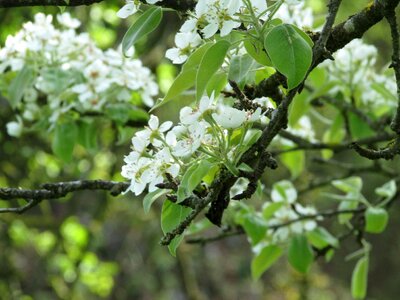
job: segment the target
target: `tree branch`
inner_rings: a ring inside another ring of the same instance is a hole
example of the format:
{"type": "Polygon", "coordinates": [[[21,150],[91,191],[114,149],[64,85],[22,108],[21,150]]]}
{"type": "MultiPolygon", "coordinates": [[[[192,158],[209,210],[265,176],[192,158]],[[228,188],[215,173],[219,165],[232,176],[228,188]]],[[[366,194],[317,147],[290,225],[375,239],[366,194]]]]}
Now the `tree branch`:
{"type": "Polygon", "coordinates": [[[6,188],[0,188],[0,200],[6,200],[23,199],[29,202],[27,205],[21,207],[0,209],[0,213],[16,213],[20,214],[39,204],[43,200],[56,199],[64,197],[70,193],[83,190],[108,190],[112,196],[116,196],[124,192],[129,187],[129,183],[125,182],[120,182],[100,180],[82,180],[80,181],[75,181],[43,184],[41,189],[36,190],[32,189],[6,188]]]}
{"type": "MultiPolygon", "coordinates": [[[[0,8],[26,7],[35,6],[72,6],[91,5],[97,3],[103,2],[105,0],[42,0],[0,0],[0,8]]],[[[197,2],[193,0],[165,0],[160,2],[155,3],[155,5],[161,6],[179,11],[186,12],[186,11],[194,8],[197,2]]],[[[144,0],[140,1],[146,4],[147,2],[144,0]]]]}

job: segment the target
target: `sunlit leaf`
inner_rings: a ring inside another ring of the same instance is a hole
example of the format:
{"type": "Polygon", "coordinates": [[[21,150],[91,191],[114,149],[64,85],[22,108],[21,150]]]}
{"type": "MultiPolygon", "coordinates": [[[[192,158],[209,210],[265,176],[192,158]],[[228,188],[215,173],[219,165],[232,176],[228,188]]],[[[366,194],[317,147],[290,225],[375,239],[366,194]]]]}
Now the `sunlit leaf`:
{"type": "Polygon", "coordinates": [[[351,288],[351,293],[353,298],[358,299],[364,299],[366,295],[367,288],[369,260],[368,256],[365,256],[360,259],[357,263],[352,275],[351,288]]]}
{"type": "Polygon", "coordinates": [[[288,250],[288,260],[292,267],[301,273],[307,273],[313,261],[313,253],[311,248],[308,242],[306,237],[303,235],[296,235],[291,238],[288,250]]]}
{"type": "Polygon", "coordinates": [[[266,34],[264,42],[264,46],[275,68],[287,77],[289,90],[294,88],[302,82],[312,62],[312,48],[309,43],[309,40],[304,38],[293,25],[283,24],[275,27],[266,34]]]}
{"type": "MultiPolygon", "coordinates": [[[[174,203],[168,200],[166,200],[163,205],[162,209],[161,218],[161,226],[164,234],[165,234],[175,229],[191,212],[191,208],[184,207],[180,205],[174,203]]],[[[173,239],[168,247],[170,252],[174,256],[176,256],[176,250],[183,238],[183,234],[173,239]]]]}
{"type": "Polygon", "coordinates": [[[220,40],[210,47],[205,53],[202,59],[199,67],[197,71],[196,80],[196,99],[198,100],[202,97],[208,83],[212,77],[220,68],[225,58],[227,52],[231,45],[228,41],[224,40],[220,40]]]}
{"type": "Polygon", "coordinates": [[[282,249],[279,247],[275,245],[271,245],[263,248],[252,260],[251,265],[251,269],[252,277],[253,279],[257,279],[282,255],[282,249]]]}
{"type": "Polygon", "coordinates": [[[128,30],[123,38],[122,43],[122,48],[125,55],[131,47],[140,39],[147,35],[156,29],[160,23],[162,18],[162,7],[152,7],[145,11],[128,30]]]}

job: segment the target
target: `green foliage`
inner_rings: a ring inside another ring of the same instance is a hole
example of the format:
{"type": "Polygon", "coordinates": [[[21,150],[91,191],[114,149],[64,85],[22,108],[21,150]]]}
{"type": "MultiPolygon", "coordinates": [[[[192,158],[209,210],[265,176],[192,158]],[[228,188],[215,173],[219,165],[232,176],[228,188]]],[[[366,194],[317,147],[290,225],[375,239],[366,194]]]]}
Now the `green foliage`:
{"type": "Polygon", "coordinates": [[[287,24],[283,24],[275,27],[269,31],[265,37],[264,46],[275,68],[287,77],[289,90],[294,88],[302,82],[311,64],[312,58],[312,50],[309,37],[300,33],[295,26],[287,24]]]}
{"type": "Polygon", "coordinates": [[[377,207],[370,207],[366,210],[365,215],[365,230],[366,232],[378,234],[384,231],[387,225],[389,217],[387,212],[385,209],[377,207]]]}
{"type": "Polygon", "coordinates": [[[366,297],[367,287],[368,274],[369,262],[369,258],[370,257],[366,256],[360,259],[357,263],[354,270],[352,275],[351,286],[351,293],[354,299],[363,299],[366,297]]]}
{"type": "Polygon", "coordinates": [[[228,41],[224,40],[218,41],[208,49],[207,49],[202,58],[198,69],[196,75],[196,100],[199,101],[203,94],[206,89],[207,85],[212,77],[219,69],[221,67],[225,57],[231,45],[228,41]]]}
{"type": "Polygon", "coordinates": [[[10,105],[14,108],[16,108],[22,99],[25,89],[32,84],[34,77],[34,71],[31,66],[24,66],[24,68],[19,72],[18,72],[16,76],[12,81],[9,87],[8,93],[9,95],[10,105]]]}
{"type": "Polygon", "coordinates": [[[156,29],[160,23],[162,18],[162,8],[158,7],[152,7],[147,10],[137,19],[135,23],[133,23],[125,35],[122,42],[122,48],[125,55],[128,51],[136,42],[156,29]]]}
{"type": "Polygon", "coordinates": [[[262,274],[273,264],[277,261],[282,254],[282,249],[279,247],[275,245],[270,245],[272,246],[267,246],[262,248],[260,252],[252,259],[251,266],[251,272],[253,279],[259,279],[262,274]]]}
{"type": "MultiPolygon", "coordinates": [[[[168,200],[166,200],[163,205],[161,215],[161,227],[165,235],[173,230],[190,214],[191,210],[190,208],[184,207],[174,203],[168,200]]],[[[175,237],[168,246],[169,252],[170,250],[171,255],[176,256],[176,250],[179,245],[182,241],[184,236],[180,235],[175,237]]]]}
{"type": "Polygon", "coordinates": [[[307,273],[314,259],[313,253],[311,248],[308,242],[306,237],[303,235],[296,235],[291,238],[288,250],[288,260],[291,266],[299,272],[302,273],[307,273]]]}
{"type": "Polygon", "coordinates": [[[182,70],[179,74],[175,79],[164,98],[151,109],[153,110],[165,104],[174,99],[178,96],[184,91],[194,86],[196,80],[196,76],[201,62],[203,57],[208,49],[212,46],[212,43],[206,43],[194,51],[191,55],[186,62],[182,67],[182,70]]]}
{"type": "Polygon", "coordinates": [[[73,121],[67,121],[62,123],[57,124],[54,131],[54,135],[52,145],[52,149],[55,155],[61,159],[66,162],[70,162],[72,159],[72,155],[77,138],[78,140],[79,130],[77,124],[73,121]]]}

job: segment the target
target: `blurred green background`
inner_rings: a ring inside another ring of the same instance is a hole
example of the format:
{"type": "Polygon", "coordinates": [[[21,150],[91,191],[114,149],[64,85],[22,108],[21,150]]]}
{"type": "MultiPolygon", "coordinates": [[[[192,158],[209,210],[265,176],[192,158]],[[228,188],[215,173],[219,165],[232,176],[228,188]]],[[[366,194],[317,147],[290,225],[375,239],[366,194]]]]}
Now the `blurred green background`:
{"type": "MultiPolygon", "coordinates": [[[[289,299],[350,299],[349,286],[354,262],[345,262],[344,256],[358,247],[352,242],[344,244],[331,263],[317,262],[307,277],[295,273],[284,259],[267,272],[258,282],[252,282],[250,274],[251,250],[244,235],[205,245],[182,244],[176,258],[171,257],[167,249],[158,244],[161,237],[159,219],[161,203],[155,204],[149,215],[143,212],[141,199],[130,194],[114,198],[103,192],[84,191],[59,200],[44,201],[37,207],[22,215],[0,214],[0,299],[289,299]]],[[[5,124],[13,119],[13,113],[6,100],[0,97],[0,187],[38,188],[41,183],[83,179],[123,180],[119,174],[123,158],[129,151],[129,141],[116,145],[118,138],[112,127],[105,125],[98,130],[99,150],[93,154],[77,146],[74,153],[75,160],[67,165],[53,156],[46,135],[26,134],[18,140],[7,135],[5,124]]],[[[390,225],[384,234],[373,239],[373,249],[369,282],[369,299],[397,299],[399,294],[400,240],[397,229],[400,224],[397,204],[392,210],[390,225]]],[[[65,9],[84,24],[80,29],[88,32],[101,48],[117,47],[128,27],[134,21],[135,16],[122,21],[114,14],[123,5],[122,1],[108,1],[91,6],[65,9]]],[[[166,49],[172,46],[174,35],[183,20],[176,14],[168,11],[161,26],[147,39],[140,42],[136,48],[138,56],[157,76],[161,91],[165,91],[178,69],[163,58],[166,49]]],[[[62,8],[26,8],[0,9],[0,45],[4,45],[7,35],[15,33],[38,12],[57,14],[62,8]]],[[[379,64],[384,66],[390,55],[387,26],[383,22],[366,34],[366,40],[378,47],[381,54],[379,64]]],[[[342,20],[358,11],[368,1],[343,1],[338,19],[342,20]]],[[[161,118],[176,120],[178,107],[174,103],[156,112],[161,118]]],[[[287,170],[281,168],[268,174],[267,185],[288,176],[287,170]]],[[[309,1],[322,21],[326,1],[309,1]]],[[[368,195],[368,182],[382,181],[382,178],[370,174],[364,177],[368,195]]],[[[308,196],[312,201],[320,196],[318,191],[308,196]]],[[[2,206],[19,204],[1,201],[2,206]]],[[[321,175],[331,170],[317,170],[321,175]]]]}

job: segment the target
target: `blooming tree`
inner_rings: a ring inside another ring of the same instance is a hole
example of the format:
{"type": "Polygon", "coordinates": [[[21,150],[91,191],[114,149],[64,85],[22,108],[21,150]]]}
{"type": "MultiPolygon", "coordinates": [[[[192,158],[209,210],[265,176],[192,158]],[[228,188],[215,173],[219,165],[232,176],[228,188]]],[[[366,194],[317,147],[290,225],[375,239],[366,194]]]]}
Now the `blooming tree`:
{"type": "MultiPolygon", "coordinates": [[[[121,173],[127,182],[91,180],[45,184],[41,190],[0,189],[0,199],[28,199],[26,206],[2,208],[1,212],[24,212],[46,199],[61,197],[71,192],[86,189],[111,190],[113,195],[128,193],[129,197],[142,195],[145,212],[157,200],[162,202],[161,223],[164,236],[161,241],[173,255],[186,234],[190,243],[202,243],[245,233],[254,253],[251,265],[252,276],[257,280],[284,252],[292,268],[306,274],[317,257],[333,260],[335,252],[346,239],[354,238],[360,247],[348,257],[356,260],[350,288],[355,299],[366,297],[369,259],[373,249],[368,237],[385,231],[389,217],[388,208],[399,196],[397,191],[400,145],[400,49],[395,10],[399,1],[391,0],[376,1],[340,24],[334,25],[341,0],[330,0],[323,24],[315,20],[312,10],[305,2],[294,0],[203,0],[193,1],[127,0],[116,14],[120,19],[135,15],[136,19],[126,33],[118,50],[100,50],[87,34],[76,32],[81,23],[66,13],[58,15],[56,27],[50,15],[38,14],[15,35],[9,37],[0,52],[1,90],[15,112],[15,120],[7,124],[8,135],[21,137],[28,132],[44,130],[52,134],[52,148],[55,155],[66,161],[71,161],[75,144],[79,143],[88,149],[95,148],[94,134],[99,122],[112,121],[122,133],[124,127],[147,123],[131,137],[131,151],[125,155],[121,173]],[[137,41],[151,34],[160,25],[164,12],[171,8],[183,13],[184,19],[174,39],[174,46],[166,51],[165,56],[181,70],[164,95],[160,95],[154,76],[134,54],[137,41]],[[360,39],[364,33],[385,18],[391,31],[392,59],[382,69],[377,67],[378,49],[360,39]],[[153,111],[180,98],[183,93],[189,93],[192,103],[181,108],[178,123],[160,121],[153,111]],[[361,172],[378,172],[387,179],[375,187],[375,197],[364,197],[361,172]],[[338,174],[322,178],[308,167],[312,164],[331,165],[343,170],[338,174]],[[206,219],[208,228],[212,224],[223,228],[217,236],[202,237],[197,225],[206,219]],[[287,168],[286,177],[278,179],[274,173],[276,168],[287,168]],[[348,162],[339,154],[345,152],[359,159],[348,162]],[[326,192],[314,194],[310,201],[304,196],[324,187],[326,192]],[[253,199],[262,199],[262,205],[253,204],[253,199]],[[319,201],[330,198],[329,206],[319,201]]],[[[71,1],[67,5],[91,4],[98,1],[71,1]]],[[[10,1],[0,1],[0,6],[14,6],[10,1]]]]}

